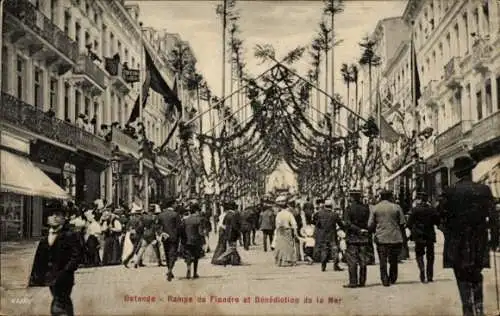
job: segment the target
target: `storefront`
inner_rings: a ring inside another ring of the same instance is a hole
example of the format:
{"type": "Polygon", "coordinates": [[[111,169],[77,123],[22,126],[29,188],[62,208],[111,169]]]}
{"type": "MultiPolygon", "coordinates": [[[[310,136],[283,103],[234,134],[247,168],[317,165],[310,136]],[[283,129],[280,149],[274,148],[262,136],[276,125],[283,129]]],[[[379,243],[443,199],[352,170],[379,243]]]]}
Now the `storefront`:
{"type": "Polygon", "coordinates": [[[59,186],[43,171],[34,164],[29,158],[30,145],[29,141],[13,134],[2,131],[1,136],[1,147],[0,151],[1,171],[1,181],[0,188],[1,194],[0,201],[1,241],[26,239],[41,236],[44,223],[43,216],[43,199],[48,199],[67,200],[71,198],[69,194],[59,186]]]}

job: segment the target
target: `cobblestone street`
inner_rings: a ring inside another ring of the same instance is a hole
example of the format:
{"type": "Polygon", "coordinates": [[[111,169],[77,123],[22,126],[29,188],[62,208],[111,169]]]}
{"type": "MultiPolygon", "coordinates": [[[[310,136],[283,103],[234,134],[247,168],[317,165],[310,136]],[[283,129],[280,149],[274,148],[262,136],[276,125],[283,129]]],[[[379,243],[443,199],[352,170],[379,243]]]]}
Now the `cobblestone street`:
{"type": "MultiPolygon", "coordinates": [[[[264,253],[260,246],[253,246],[248,252],[240,250],[245,265],[236,267],[212,266],[208,257],[200,262],[200,280],[185,280],[185,264],[178,260],[175,271],[176,278],[170,283],[165,280],[165,268],[159,268],[152,264],[141,269],[127,269],[122,266],[85,269],[78,270],[72,296],[76,313],[80,315],[153,315],[198,314],[255,315],[259,314],[276,315],[292,314],[297,315],[461,315],[461,309],[458,294],[451,270],[442,270],[441,246],[437,245],[435,283],[420,284],[415,261],[411,259],[400,265],[400,276],[396,285],[386,288],[380,285],[378,266],[370,266],[367,287],[363,289],[345,289],[341,286],[346,282],[347,272],[334,272],[330,264],[328,271],[322,273],[318,265],[302,265],[291,268],[274,267],[272,253],[264,253]],[[269,303],[269,297],[280,297],[282,301],[278,303],[269,303]],[[134,296],[149,297],[149,302],[139,302],[134,296]],[[250,297],[250,303],[243,302],[246,297],[250,297]],[[310,303],[306,303],[306,298],[310,298],[310,303]]],[[[28,271],[32,254],[28,250],[14,252],[23,253],[24,257],[2,254],[2,287],[2,312],[6,315],[48,315],[51,297],[48,288],[22,288],[28,275],[21,276],[22,271],[28,271]],[[9,263],[17,262],[16,267],[9,263]]],[[[495,290],[493,269],[485,270],[485,299],[487,315],[495,315],[495,290]]]]}

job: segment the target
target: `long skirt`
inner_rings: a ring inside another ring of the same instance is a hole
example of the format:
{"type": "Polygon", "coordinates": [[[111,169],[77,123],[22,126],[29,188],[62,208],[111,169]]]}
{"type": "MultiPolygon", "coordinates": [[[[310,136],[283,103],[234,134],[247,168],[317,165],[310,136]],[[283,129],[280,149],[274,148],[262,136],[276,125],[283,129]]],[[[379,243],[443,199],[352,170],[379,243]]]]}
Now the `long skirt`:
{"type": "Polygon", "coordinates": [[[296,264],[297,260],[296,250],[292,230],[285,228],[279,228],[276,230],[275,249],[275,264],[280,267],[287,266],[291,266],[296,264]]]}
{"type": "Polygon", "coordinates": [[[220,231],[219,229],[219,236],[217,245],[212,258],[211,263],[215,265],[224,265],[224,262],[218,260],[219,257],[226,252],[227,248],[227,241],[224,232],[225,231],[221,229],[220,231]]]}
{"type": "Polygon", "coordinates": [[[233,266],[242,264],[241,263],[241,258],[238,252],[237,251],[237,242],[236,241],[232,242],[228,242],[228,246],[226,250],[223,254],[216,258],[216,262],[221,262],[218,264],[227,265],[233,265],[233,266]]]}
{"type": "Polygon", "coordinates": [[[102,264],[105,265],[117,265],[121,264],[121,250],[119,238],[118,234],[111,234],[104,238],[104,244],[102,264]]]}
{"type": "Polygon", "coordinates": [[[100,249],[99,241],[97,237],[93,235],[89,235],[87,240],[86,243],[86,250],[85,248],[86,256],[86,265],[90,267],[100,266],[101,262],[101,261],[99,253],[99,247],[100,249]]]}

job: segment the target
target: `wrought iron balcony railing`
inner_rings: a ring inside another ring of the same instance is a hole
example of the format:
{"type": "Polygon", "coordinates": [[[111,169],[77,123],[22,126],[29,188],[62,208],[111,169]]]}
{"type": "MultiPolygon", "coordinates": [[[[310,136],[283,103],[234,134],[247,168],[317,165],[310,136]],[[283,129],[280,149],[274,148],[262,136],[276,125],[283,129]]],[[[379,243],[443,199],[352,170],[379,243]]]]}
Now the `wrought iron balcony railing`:
{"type": "Polygon", "coordinates": [[[6,13],[13,16],[36,33],[38,35],[74,62],[77,62],[79,53],[78,48],[78,44],[66,35],[63,31],[41,12],[28,0],[6,0],[4,6],[6,13]]]}
{"type": "Polygon", "coordinates": [[[2,100],[0,104],[0,119],[16,127],[18,127],[56,142],[79,149],[104,158],[111,157],[111,150],[109,145],[106,141],[67,122],[59,119],[53,116],[50,116],[45,112],[11,95],[2,92],[1,96],[2,100]]]}

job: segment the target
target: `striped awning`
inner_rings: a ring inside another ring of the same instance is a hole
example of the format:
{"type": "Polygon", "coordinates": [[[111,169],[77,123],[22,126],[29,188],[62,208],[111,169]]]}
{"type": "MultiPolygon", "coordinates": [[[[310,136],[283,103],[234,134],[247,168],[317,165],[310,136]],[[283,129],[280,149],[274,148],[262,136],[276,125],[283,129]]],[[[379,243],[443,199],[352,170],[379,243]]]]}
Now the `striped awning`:
{"type": "Polygon", "coordinates": [[[40,169],[33,164],[29,159],[9,152],[4,150],[0,150],[1,172],[1,176],[0,191],[32,196],[39,196],[49,198],[60,199],[64,200],[71,199],[71,196],[67,193],[53,181],[40,169]]]}

